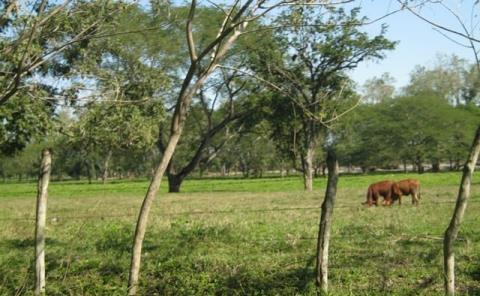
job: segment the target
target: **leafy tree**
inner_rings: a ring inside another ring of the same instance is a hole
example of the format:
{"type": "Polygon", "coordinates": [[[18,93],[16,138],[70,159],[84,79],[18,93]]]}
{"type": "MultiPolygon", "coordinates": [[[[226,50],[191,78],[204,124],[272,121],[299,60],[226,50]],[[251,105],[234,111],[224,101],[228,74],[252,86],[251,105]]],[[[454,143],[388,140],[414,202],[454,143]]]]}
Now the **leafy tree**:
{"type": "MultiPolygon", "coordinates": [[[[222,77],[218,79],[212,79],[212,82],[205,86],[205,90],[201,90],[197,98],[190,108],[190,114],[189,118],[186,122],[186,132],[183,138],[180,142],[177,150],[169,164],[169,167],[167,171],[169,183],[169,192],[178,192],[185,177],[187,176],[201,163],[211,162],[226,142],[230,140],[230,136],[223,137],[222,133],[227,128],[236,122],[246,117],[251,110],[245,102],[252,94],[255,87],[246,87],[247,82],[239,80],[238,74],[222,71],[222,77]]],[[[162,152],[164,149],[163,140],[159,146],[162,152]]]]}
{"type": "Polygon", "coordinates": [[[425,163],[430,162],[434,171],[439,170],[439,166],[442,161],[448,160],[452,162],[465,152],[469,144],[469,131],[474,129],[475,117],[468,108],[453,107],[443,98],[433,93],[422,93],[415,96],[397,98],[374,105],[365,105],[358,108],[352,115],[347,123],[343,123],[342,130],[339,134],[338,144],[339,148],[346,156],[342,161],[347,161],[359,166],[365,171],[370,168],[381,167],[385,168],[394,167],[403,164],[405,170],[408,163],[414,164],[419,172],[423,172],[425,163]]]}
{"type": "Polygon", "coordinates": [[[441,56],[437,56],[437,60],[434,66],[430,68],[423,66],[416,66],[410,75],[411,76],[409,84],[405,87],[404,91],[406,95],[415,95],[427,92],[432,92],[443,98],[452,104],[458,105],[462,103],[462,90],[465,84],[465,77],[466,61],[455,55],[449,56],[441,56]]]}
{"type": "Polygon", "coordinates": [[[54,101],[49,100],[49,92],[40,88],[35,93],[37,98],[33,99],[25,93],[19,93],[0,107],[0,154],[11,155],[25,148],[32,139],[39,139],[43,136],[47,135],[52,125],[52,118],[54,115],[54,110],[55,106],[54,101]]]}
{"type": "MultiPolygon", "coordinates": [[[[212,24],[218,28],[217,33],[200,45],[194,27],[194,18],[197,12],[197,2],[192,0],[186,21],[186,43],[188,47],[189,58],[188,67],[184,73],[181,85],[179,85],[172,116],[169,135],[162,158],[155,172],[141,208],[136,228],[133,248],[129,282],[129,295],[135,295],[137,291],[142,245],[151,206],[160,186],[162,178],[175,151],[177,144],[181,137],[184,128],[188,110],[194,96],[204,85],[207,80],[219,66],[240,35],[244,33],[249,23],[264,16],[275,8],[290,4],[297,4],[296,1],[271,1],[266,9],[263,1],[259,2],[247,1],[248,2],[235,1],[233,5],[225,7],[226,15],[217,21],[212,19],[212,24]]],[[[222,8],[214,4],[214,8],[222,8]]]]}
{"type": "Polygon", "coordinates": [[[89,40],[102,34],[106,28],[112,26],[115,13],[122,9],[126,6],[121,2],[114,3],[99,1],[79,1],[59,3],[43,0],[33,4],[29,2],[9,1],[0,1],[0,153],[11,154],[24,148],[31,141],[37,141],[42,137],[47,135],[52,126],[52,122],[55,118],[55,107],[58,102],[55,97],[60,92],[54,85],[53,76],[62,77],[68,72],[71,63],[78,56],[70,54],[88,47],[89,40]]]}
{"type": "Polygon", "coordinates": [[[480,81],[479,68],[475,65],[471,65],[471,67],[465,71],[465,81],[461,91],[461,96],[465,104],[468,105],[472,104],[478,106],[480,105],[480,81]]]}
{"type": "Polygon", "coordinates": [[[41,75],[49,72],[60,74],[68,70],[68,59],[61,63],[54,62],[53,59],[68,49],[86,47],[90,39],[103,33],[103,29],[109,26],[115,14],[126,6],[120,2],[113,3],[105,1],[72,2],[58,3],[42,0],[34,5],[29,2],[10,1],[6,0],[0,2],[1,13],[0,20],[0,105],[4,104],[20,90],[27,93],[29,89],[24,89],[26,84],[36,84],[34,79],[35,75],[41,75]]]}
{"type": "Polygon", "coordinates": [[[355,105],[355,96],[345,71],[355,68],[361,62],[370,59],[379,59],[383,57],[382,51],[394,48],[394,43],[384,38],[385,26],[378,36],[371,38],[365,33],[359,30],[358,25],[362,21],[358,17],[359,10],[354,9],[347,13],[342,8],[328,7],[320,12],[307,6],[298,6],[289,11],[289,15],[283,15],[279,21],[283,25],[281,30],[275,31],[275,36],[257,45],[257,55],[253,57],[254,69],[272,89],[275,93],[271,105],[273,117],[285,121],[281,123],[276,122],[272,137],[284,142],[286,138],[295,139],[295,151],[300,158],[305,190],[312,190],[313,164],[315,153],[319,144],[321,135],[327,136],[327,129],[339,117],[355,105]]]}
{"type": "Polygon", "coordinates": [[[105,37],[91,40],[86,48],[72,48],[59,57],[59,64],[66,60],[69,68],[68,77],[73,82],[64,92],[69,94],[74,103],[78,104],[81,110],[78,114],[79,119],[73,131],[71,144],[85,154],[83,165],[90,179],[99,166],[103,172],[101,177],[105,181],[111,166],[112,159],[125,153],[138,156],[138,150],[150,150],[157,139],[159,125],[161,125],[165,116],[163,107],[172,81],[166,73],[179,63],[171,51],[173,37],[168,34],[171,30],[165,21],[150,14],[137,5],[127,7],[115,16],[116,27],[107,31],[105,37]],[[97,165],[100,157],[102,164],[97,165]],[[69,61],[72,56],[76,58],[69,61]]]}
{"type": "MultiPolygon", "coordinates": [[[[105,183],[107,177],[110,163],[113,154],[143,150],[148,150],[156,143],[158,132],[157,126],[163,117],[163,108],[160,103],[153,101],[125,105],[117,104],[114,102],[101,103],[93,105],[85,112],[80,114],[78,123],[73,128],[73,132],[72,145],[79,147],[87,154],[100,154],[104,160],[102,178],[105,183]]],[[[93,164],[86,164],[90,169],[93,164]]]]}
{"type": "Polygon", "coordinates": [[[395,90],[394,84],[395,80],[389,73],[384,73],[379,77],[374,77],[366,81],[363,86],[364,94],[364,100],[366,103],[375,104],[384,101],[384,100],[393,98],[395,90]]]}

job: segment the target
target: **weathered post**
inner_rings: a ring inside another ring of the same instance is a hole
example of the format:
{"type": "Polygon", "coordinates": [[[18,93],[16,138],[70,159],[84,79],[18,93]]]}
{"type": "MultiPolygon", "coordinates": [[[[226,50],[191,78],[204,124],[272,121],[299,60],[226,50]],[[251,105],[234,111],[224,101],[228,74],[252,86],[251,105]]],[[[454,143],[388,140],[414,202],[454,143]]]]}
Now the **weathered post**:
{"type": "Polygon", "coordinates": [[[470,195],[470,190],[471,180],[478,158],[480,151],[480,125],[476,132],[474,140],[471,148],[469,157],[464,166],[462,178],[454,212],[449,225],[444,234],[444,276],[445,294],[451,296],[455,295],[455,289],[454,254],[453,245],[457,237],[467,205],[467,202],[470,195]]]}
{"type": "Polygon", "coordinates": [[[51,170],[51,154],[49,149],[44,149],[42,152],[42,157],[38,185],[36,212],[35,246],[35,276],[36,280],[35,289],[35,295],[40,295],[45,293],[45,231],[47,207],[48,188],[51,170]]]}
{"type": "Polygon", "coordinates": [[[316,283],[325,294],[328,290],[328,257],[331,223],[336,194],[338,178],[338,164],[334,150],[329,150],[327,154],[327,161],[328,177],[327,186],[325,194],[325,198],[322,204],[317,243],[316,277],[316,283]]]}

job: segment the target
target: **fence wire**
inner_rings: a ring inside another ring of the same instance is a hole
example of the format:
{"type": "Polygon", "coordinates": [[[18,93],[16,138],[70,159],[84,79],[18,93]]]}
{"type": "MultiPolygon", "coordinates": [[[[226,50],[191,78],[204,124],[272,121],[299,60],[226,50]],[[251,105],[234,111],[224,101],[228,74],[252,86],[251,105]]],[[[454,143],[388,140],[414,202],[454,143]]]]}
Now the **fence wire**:
{"type": "MultiPolygon", "coordinates": [[[[196,210],[192,211],[172,212],[152,212],[156,215],[171,216],[206,215],[219,214],[251,213],[272,212],[295,211],[321,210],[321,206],[310,206],[308,207],[297,207],[275,208],[251,209],[240,209],[218,210],[210,210],[200,211],[196,210]]],[[[93,215],[56,215],[54,211],[50,213],[48,213],[49,219],[62,219],[66,220],[77,219],[99,219],[112,218],[133,217],[137,217],[138,213],[109,214],[93,215]]],[[[1,217],[0,221],[35,221],[35,216],[29,216],[27,217],[1,217]]],[[[367,205],[339,205],[334,207],[334,209],[368,209],[367,205]]],[[[422,203],[418,206],[420,207],[423,205],[435,206],[440,205],[451,205],[456,203],[456,201],[438,201],[440,202],[422,203]]],[[[480,203],[480,200],[472,200],[467,203],[480,203]]]]}

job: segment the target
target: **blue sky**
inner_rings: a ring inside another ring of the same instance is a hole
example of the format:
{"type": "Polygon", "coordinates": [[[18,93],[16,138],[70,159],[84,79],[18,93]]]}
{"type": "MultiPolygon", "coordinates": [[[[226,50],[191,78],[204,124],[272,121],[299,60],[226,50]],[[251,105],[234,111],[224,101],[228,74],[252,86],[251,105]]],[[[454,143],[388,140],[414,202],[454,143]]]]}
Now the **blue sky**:
{"type": "MultiPolygon", "coordinates": [[[[365,31],[374,34],[379,32],[381,23],[385,23],[389,26],[387,36],[391,40],[400,41],[395,50],[388,52],[385,59],[377,62],[365,62],[351,73],[353,79],[361,86],[365,80],[380,75],[385,72],[389,72],[396,80],[396,88],[402,87],[409,82],[409,74],[413,69],[415,65],[433,65],[436,54],[454,54],[473,62],[473,52],[449,40],[433,29],[431,25],[421,20],[408,11],[405,10],[390,16],[375,24],[363,27],[365,31]]],[[[358,0],[355,5],[362,5],[361,14],[365,15],[371,19],[375,19],[399,8],[397,0],[358,0]]],[[[430,19],[453,28],[458,28],[458,23],[453,15],[438,5],[421,8],[420,13],[430,19]]],[[[458,12],[470,25],[472,0],[444,1],[451,8],[458,12]]]]}

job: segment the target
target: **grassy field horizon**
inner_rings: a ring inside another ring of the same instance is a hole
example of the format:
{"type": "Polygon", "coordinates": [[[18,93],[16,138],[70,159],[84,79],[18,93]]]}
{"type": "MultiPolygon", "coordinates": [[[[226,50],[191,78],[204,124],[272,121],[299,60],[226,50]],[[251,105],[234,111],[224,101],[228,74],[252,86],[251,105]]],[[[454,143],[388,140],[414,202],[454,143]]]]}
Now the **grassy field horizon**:
{"type": "MultiPolygon", "coordinates": [[[[324,194],[326,179],[315,179],[314,192],[304,193],[301,177],[296,176],[284,178],[235,179],[186,179],[181,193],[167,194],[165,181],[152,210],[144,248],[141,272],[141,295],[317,295],[313,274],[320,206],[324,194]]],[[[332,295],[443,295],[442,258],[442,236],[452,214],[461,176],[459,172],[448,173],[351,175],[340,177],[330,248],[330,290],[332,295]],[[368,184],[385,179],[398,180],[411,177],[419,179],[422,184],[422,198],[418,207],[412,206],[408,196],[402,206],[368,208],[362,205],[368,184]]],[[[131,244],[137,214],[148,184],[148,180],[88,184],[83,181],[52,182],[50,187],[47,224],[47,295],[125,295],[131,244]]],[[[36,183],[0,183],[0,295],[32,295],[33,280],[32,263],[36,183]]],[[[480,228],[480,217],[474,214],[480,209],[480,177],[474,175],[471,200],[456,245],[457,291],[459,295],[480,295],[480,228]]]]}

